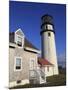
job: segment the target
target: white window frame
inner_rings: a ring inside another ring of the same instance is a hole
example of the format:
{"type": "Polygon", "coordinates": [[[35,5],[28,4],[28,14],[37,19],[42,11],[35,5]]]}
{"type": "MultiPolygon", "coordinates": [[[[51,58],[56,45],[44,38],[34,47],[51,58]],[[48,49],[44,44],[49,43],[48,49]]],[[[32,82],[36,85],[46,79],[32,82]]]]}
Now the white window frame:
{"type": "Polygon", "coordinates": [[[18,38],[18,36],[22,38],[22,46],[20,46],[16,45],[19,47],[17,48],[23,48],[25,35],[24,34],[21,29],[19,29],[15,31],[15,41],[17,45],[18,38]],[[19,31],[23,34],[22,36],[17,34],[18,30],[19,31]]]}
{"type": "Polygon", "coordinates": [[[30,64],[31,64],[31,60],[33,60],[34,62],[34,68],[32,69],[35,69],[35,62],[35,58],[30,58],[29,65],[29,69],[31,69],[32,71],[30,64]]]}
{"type": "Polygon", "coordinates": [[[17,43],[18,41],[22,43],[22,37],[18,35],[17,40],[18,38],[17,43]]]}
{"type": "Polygon", "coordinates": [[[24,37],[19,35],[17,35],[17,40],[16,45],[18,41],[18,37],[22,38],[22,46],[18,46],[19,48],[23,48],[24,42],[24,37]]]}
{"type": "Polygon", "coordinates": [[[14,64],[14,71],[21,71],[22,69],[22,57],[15,57],[14,64]],[[16,69],[16,59],[19,58],[21,59],[21,69],[16,69]]]}

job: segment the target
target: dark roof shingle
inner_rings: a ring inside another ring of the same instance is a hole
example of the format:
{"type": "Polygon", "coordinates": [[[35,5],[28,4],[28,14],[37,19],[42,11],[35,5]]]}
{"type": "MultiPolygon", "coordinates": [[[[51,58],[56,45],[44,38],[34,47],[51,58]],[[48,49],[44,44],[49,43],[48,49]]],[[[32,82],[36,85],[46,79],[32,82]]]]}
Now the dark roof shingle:
{"type": "MultiPolygon", "coordinates": [[[[24,43],[24,47],[27,47],[32,48],[38,50],[40,49],[38,49],[29,41],[25,38],[24,43]]],[[[15,43],[14,40],[14,32],[11,32],[9,35],[9,42],[15,43]]]]}
{"type": "Polygon", "coordinates": [[[33,48],[38,50],[32,43],[25,38],[25,41],[24,46],[27,47],[33,48]]]}
{"type": "Polygon", "coordinates": [[[11,32],[9,35],[9,42],[15,43],[14,42],[14,32],[11,32]]]}

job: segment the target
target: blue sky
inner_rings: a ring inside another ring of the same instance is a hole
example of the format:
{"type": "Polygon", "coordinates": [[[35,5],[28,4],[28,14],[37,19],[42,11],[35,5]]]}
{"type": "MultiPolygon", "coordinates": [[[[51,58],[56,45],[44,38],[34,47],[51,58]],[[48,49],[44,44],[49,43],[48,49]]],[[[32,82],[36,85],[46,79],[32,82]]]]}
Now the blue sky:
{"type": "Polygon", "coordinates": [[[60,55],[58,54],[63,54],[65,52],[66,46],[66,5],[64,4],[55,4],[39,3],[24,2],[10,1],[9,10],[9,14],[10,18],[8,19],[10,19],[9,23],[10,29],[9,27],[10,31],[11,32],[12,32],[18,29],[19,28],[21,28],[28,39],[30,41],[38,48],[41,49],[41,38],[40,34],[41,28],[40,29],[41,25],[41,16],[45,14],[49,14],[53,16],[53,21],[55,26],[55,30],[56,36],[55,35],[56,42],[57,54],[60,55]]]}

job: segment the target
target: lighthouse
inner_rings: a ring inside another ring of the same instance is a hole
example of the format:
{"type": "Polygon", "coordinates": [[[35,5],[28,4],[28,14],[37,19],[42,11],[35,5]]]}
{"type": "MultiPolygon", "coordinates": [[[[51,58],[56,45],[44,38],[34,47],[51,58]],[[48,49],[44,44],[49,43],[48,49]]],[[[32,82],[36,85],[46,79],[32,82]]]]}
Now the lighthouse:
{"type": "Polygon", "coordinates": [[[41,21],[42,19],[41,32],[40,30],[41,40],[41,47],[42,55],[42,59],[43,57],[45,61],[45,58],[47,60],[51,63],[52,63],[54,67],[53,70],[54,75],[58,75],[59,74],[58,71],[58,67],[57,58],[56,49],[55,36],[55,30],[53,29],[55,29],[53,21],[53,17],[47,14],[43,16],[42,15],[41,21]]]}

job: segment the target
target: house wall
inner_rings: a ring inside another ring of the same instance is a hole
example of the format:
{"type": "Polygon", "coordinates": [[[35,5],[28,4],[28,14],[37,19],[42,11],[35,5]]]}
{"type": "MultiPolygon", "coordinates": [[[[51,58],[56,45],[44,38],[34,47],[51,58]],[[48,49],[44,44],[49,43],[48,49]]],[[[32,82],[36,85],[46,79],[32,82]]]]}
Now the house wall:
{"type": "Polygon", "coordinates": [[[29,63],[31,58],[34,58],[35,60],[35,69],[37,65],[37,54],[35,53],[30,52],[26,51],[23,50],[23,48],[19,48],[17,47],[15,48],[9,48],[9,82],[16,82],[18,80],[29,80],[29,63]],[[16,56],[19,57],[23,58],[22,59],[22,69],[20,71],[16,71],[15,68],[15,58],[16,56]]]}
{"type": "Polygon", "coordinates": [[[42,67],[41,66],[41,70],[45,73],[45,77],[52,76],[54,75],[54,66],[47,65],[42,67]],[[49,70],[48,72],[48,68],[49,66],[49,70]]]}
{"type": "Polygon", "coordinates": [[[49,67],[49,72],[47,69],[48,67],[45,67],[45,71],[46,77],[54,75],[54,67],[50,66],[49,67]]]}

